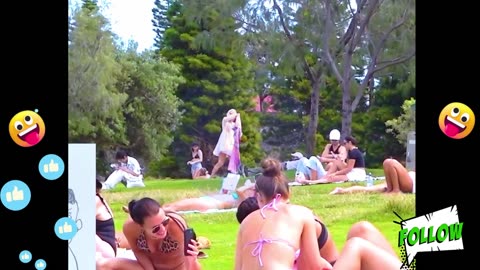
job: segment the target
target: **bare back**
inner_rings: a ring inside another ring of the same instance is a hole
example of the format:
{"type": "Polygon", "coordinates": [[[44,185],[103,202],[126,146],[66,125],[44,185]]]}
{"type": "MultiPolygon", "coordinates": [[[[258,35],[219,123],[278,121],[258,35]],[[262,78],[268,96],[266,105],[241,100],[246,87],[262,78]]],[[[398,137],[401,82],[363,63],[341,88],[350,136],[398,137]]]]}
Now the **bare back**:
{"type": "MultiPolygon", "coordinates": [[[[296,251],[301,247],[301,241],[306,218],[313,222],[313,214],[304,207],[282,203],[277,205],[278,212],[272,209],[264,209],[265,219],[261,214],[261,209],[250,214],[241,224],[237,241],[237,261],[236,270],[261,270],[280,270],[287,269],[291,270],[294,264],[296,251]]],[[[311,237],[315,247],[315,236],[311,237]]],[[[318,254],[318,248],[314,251],[318,254]]]]}
{"type": "Polygon", "coordinates": [[[96,220],[104,221],[109,219],[113,218],[113,212],[108,204],[98,192],[96,195],[96,220]]]}

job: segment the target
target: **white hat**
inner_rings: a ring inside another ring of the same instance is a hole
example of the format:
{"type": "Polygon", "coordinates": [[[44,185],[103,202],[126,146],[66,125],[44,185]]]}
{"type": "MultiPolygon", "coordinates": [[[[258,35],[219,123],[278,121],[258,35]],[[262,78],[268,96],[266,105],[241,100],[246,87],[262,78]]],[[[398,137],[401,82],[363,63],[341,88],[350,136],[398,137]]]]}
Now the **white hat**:
{"type": "Polygon", "coordinates": [[[298,152],[294,152],[296,153],[293,153],[290,155],[299,159],[303,158],[304,157],[302,153],[298,152]]]}
{"type": "Polygon", "coordinates": [[[336,129],[335,129],[331,130],[331,131],[329,135],[329,139],[332,140],[340,140],[340,135],[341,137],[340,131],[336,129]]]}

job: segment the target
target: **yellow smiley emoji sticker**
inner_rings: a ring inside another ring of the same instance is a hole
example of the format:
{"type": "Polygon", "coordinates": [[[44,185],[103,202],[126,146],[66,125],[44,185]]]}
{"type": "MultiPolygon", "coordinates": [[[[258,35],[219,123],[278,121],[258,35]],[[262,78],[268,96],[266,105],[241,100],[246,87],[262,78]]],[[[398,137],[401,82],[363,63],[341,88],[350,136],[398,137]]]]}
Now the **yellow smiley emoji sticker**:
{"type": "Polygon", "coordinates": [[[451,138],[456,139],[460,139],[464,138],[470,134],[474,127],[475,121],[475,116],[472,110],[466,105],[458,102],[454,102],[447,105],[440,113],[438,122],[440,128],[444,134],[451,138]]]}
{"type": "Polygon", "coordinates": [[[35,145],[39,143],[43,138],[45,134],[45,125],[42,118],[34,111],[27,110],[17,113],[11,120],[9,126],[9,132],[12,139],[17,145],[24,147],[30,147],[35,145]]]}

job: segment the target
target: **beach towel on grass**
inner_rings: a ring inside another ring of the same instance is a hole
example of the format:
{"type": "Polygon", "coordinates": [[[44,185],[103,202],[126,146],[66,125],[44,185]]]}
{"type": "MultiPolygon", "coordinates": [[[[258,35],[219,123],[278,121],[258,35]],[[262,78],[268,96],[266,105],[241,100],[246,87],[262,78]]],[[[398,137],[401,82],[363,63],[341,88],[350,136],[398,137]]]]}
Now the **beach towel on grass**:
{"type": "Polygon", "coordinates": [[[342,181],[326,183],[307,183],[303,184],[295,181],[291,182],[289,182],[288,185],[291,186],[306,186],[311,185],[328,184],[334,184],[348,182],[346,181],[342,181]]]}
{"type": "Polygon", "coordinates": [[[216,213],[227,212],[236,212],[237,210],[237,208],[232,208],[228,209],[210,209],[206,211],[191,210],[185,211],[177,211],[177,213],[182,214],[189,214],[193,213],[204,214],[216,213]]]}
{"type": "MultiPolygon", "coordinates": [[[[296,181],[290,182],[287,184],[290,186],[304,186],[308,185],[325,184],[333,184],[349,182],[361,182],[366,180],[361,180],[363,181],[342,181],[326,183],[317,183],[313,184],[307,183],[303,184],[296,181]]],[[[380,176],[378,177],[374,177],[373,180],[376,181],[385,180],[385,178],[384,176],[380,176]]]]}

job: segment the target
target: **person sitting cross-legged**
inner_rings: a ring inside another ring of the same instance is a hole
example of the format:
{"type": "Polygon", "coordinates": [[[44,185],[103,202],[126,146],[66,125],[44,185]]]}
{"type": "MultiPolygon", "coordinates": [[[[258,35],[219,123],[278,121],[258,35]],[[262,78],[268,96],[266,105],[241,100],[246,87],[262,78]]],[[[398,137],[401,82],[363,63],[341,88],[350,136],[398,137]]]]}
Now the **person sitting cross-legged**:
{"type": "Polygon", "coordinates": [[[136,159],[132,157],[127,155],[125,151],[121,150],[116,153],[116,159],[118,163],[111,166],[115,168],[115,170],[106,180],[103,184],[103,189],[113,189],[119,182],[126,181],[126,188],[139,187],[146,187],[143,181],[143,177],[139,163],[136,159]]]}
{"type": "Polygon", "coordinates": [[[347,166],[346,160],[347,162],[347,151],[345,147],[340,143],[340,139],[341,135],[339,130],[333,129],[329,135],[330,143],[327,144],[324,150],[319,158],[321,162],[326,164],[326,169],[328,173],[333,173],[342,169],[347,166]]]}

